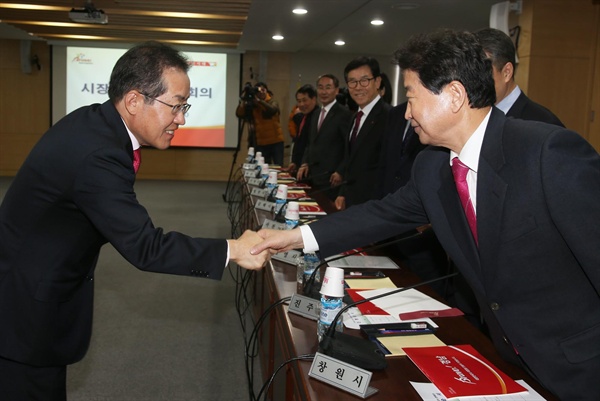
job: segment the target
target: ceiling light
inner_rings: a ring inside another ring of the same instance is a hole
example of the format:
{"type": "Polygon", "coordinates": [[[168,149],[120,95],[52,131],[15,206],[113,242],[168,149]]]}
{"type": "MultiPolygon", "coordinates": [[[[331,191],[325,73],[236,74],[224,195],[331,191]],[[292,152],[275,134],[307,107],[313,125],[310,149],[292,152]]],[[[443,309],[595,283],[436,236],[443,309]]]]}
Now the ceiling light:
{"type": "Polygon", "coordinates": [[[346,43],[342,40],[337,40],[336,42],[335,40],[335,45],[340,46],[346,45],[344,44],[346,43]]]}
{"type": "Polygon", "coordinates": [[[383,25],[384,23],[384,21],[380,19],[375,19],[371,21],[371,24],[373,25],[380,26],[378,25],[383,25]]]}
{"type": "Polygon", "coordinates": [[[273,38],[271,39],[278,40],[282,40],[285,38],[281,35],[275,35],[271,37],[273,38]]]}
{"type": "Polygon", "coordinates": [[[293,9],[293,11],[294,14],[302,15],[307,13],[308,11],[306,9],[302,8],[297,8],[293,9]]]}

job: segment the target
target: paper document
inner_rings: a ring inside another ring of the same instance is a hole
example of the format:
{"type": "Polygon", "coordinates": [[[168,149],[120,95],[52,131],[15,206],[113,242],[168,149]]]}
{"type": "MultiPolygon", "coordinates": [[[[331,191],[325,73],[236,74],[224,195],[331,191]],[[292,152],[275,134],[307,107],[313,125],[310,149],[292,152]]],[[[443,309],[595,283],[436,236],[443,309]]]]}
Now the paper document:
{"type": "MultiPolygon", "coordinates": [[[[504,395],[495,396],[468,397],[468,401],[546,401],[545,399],[523,380],[515,380],[529,391],[527,394],[504,395]]],[[[415,389],[423,401],[446,401],[446,399],[443,395],[440,390],[436,388],[434,384],[430,383],[420,383],[411,381],[410,383],[415,389]]]]}
{"type": "MultiPolygon", "coordinates": [[[[358,306],[364,314],[367,314],[362,306],[368,307],[371,304],[378,308],[399,319],[400,314],[405,313],[419,311],[439,311],[452,308],[442,303],[415,289],[410,289],[405,291],[394,294],[377,299],[358,306]]],[[[358,291],[357,294],[363,298],[369,298],[396,290],[393,288],[379,289],[363,291],[358,291]]]]}
{"type": "Polygon", "coordinates": [[[329,266],[341,268],[363,268],[386,269],[399,269],[398,265],[388,257],[384,256],[369,256],[351,255],[340,259],[328,262],[329,266]]]}

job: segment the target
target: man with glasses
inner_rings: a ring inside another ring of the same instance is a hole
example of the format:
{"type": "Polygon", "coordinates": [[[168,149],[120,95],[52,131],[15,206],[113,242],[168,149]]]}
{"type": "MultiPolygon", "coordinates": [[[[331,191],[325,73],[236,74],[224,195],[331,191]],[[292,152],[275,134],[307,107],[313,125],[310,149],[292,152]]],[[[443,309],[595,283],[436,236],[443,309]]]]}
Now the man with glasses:
{"type": "Polygon", "coordinates": [[[142,145],[160,149],[168,148],[177,128],[185,123],[185,114],[189,109],[190,85],[187,60],[171,47],[154,42],[147,42],[130,49],[118,60],[111,74],[108,101],[81,108],[66,116],[43,135],[23,164],[8,190],[0,207],[0,399],[8,401],[46,400],[66,401],[66,366],[82,359],[89,345],[92,323],[94,271],[101,247],[108,242],[132,264],[141,270],[194,277],[220,279],[228,262],[233,261],[248,269],[260,269],[268,258],[266,252],[255,258],[248,250],[260,239],[255,233],[247,232],[237,240],[193,238],[177,232],[166,233],[154,226],[145,208],[139,204],[134,191],[136,152],[142,145]]]}
{"type": "Polygon", "coordinates": [[[340,193],[335,201],[336,209],[342,210],[350,206],[362,203],[375,198],[375,194],[381,147],[382,136],[385,126],[388,112],[391,106],[384,102],[378,91],[381,84],[380,68],[377,60],[370,57],[359,57],[349,62],[344,71],[344,75],[351,97],[359,107],[352,121],[352,126],[348,134],[343,171],[342,173],[345,183],[340,189],[340,193]]]}

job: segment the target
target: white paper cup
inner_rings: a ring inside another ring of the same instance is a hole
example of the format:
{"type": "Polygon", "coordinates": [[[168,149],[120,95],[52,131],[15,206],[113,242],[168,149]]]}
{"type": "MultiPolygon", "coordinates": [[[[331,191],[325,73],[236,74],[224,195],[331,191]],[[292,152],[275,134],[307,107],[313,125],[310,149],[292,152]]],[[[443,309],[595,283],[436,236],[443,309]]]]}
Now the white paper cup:
{"type": "Polygon", "coordinates": [[[257,161],[262,157],[262,153],[261,151],[257,151],[255,154],[255,158],[257,161]]]}
{"type": "Polygon", "coordinates": [[[277,171],[273,170],[270,170],[268,174],[267,184],[276,185],[277,185],[277,171]]]}
{"type": "Polygon", "coordinates": [[[292,201],[288,202],[286,211],[285,218],[291,220],[299,220],[299,203],[296,201],[292,201]]]}
{"type": "Polygon", "coordinates": [[[324,277],[322,281],[322,285],[320,291],[321,294],[326,296],[333,297],[340,297],[340,298],[344,296],[344,270],[340,268],[332,267],[327,267],[324,277]]]}
{"type": "Polygon", "coordinates": [[[255,154],[255,149],[254,147],[250,147],[248,148],[248,152],[247,154],[251,156],[254,156],[255,154]]]}
{"type": "Polygon", "coordinates": [[[282,199],[286,200],[287,198],[288,186],[285,184],[279,184],[275,197],[278,199],[282,199]]]}

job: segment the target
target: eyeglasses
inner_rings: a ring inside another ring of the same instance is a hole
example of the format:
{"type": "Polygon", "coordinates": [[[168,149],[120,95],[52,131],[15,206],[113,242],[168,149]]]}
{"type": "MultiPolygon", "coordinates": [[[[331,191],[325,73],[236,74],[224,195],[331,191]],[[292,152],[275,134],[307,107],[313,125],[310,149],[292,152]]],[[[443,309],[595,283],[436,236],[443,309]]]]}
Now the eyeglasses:
{"type": "Polygon", "coordinates": [[[357,88],[359,83],[361,87],[366,87],[369,85],[370,81],[375,79],[375,77],[371,77],[373,78],[361,78],[360,80],[356,80],[348,81],[347,82],[348,87],[353,89],[357,88]]]}
{"type": "Polygon", "coordinates": [[[188,103],[182,104],[172,105],[158,99],[150,96],[144,93],[139,92],[143,95],[148,98],[155,100],[164,105],[171,107],[172,109],[171,111],[173,115],[177,115],[180,111],[181,112],[185,115],[187,113],[191,106],[192,105],[188,103]]]}

